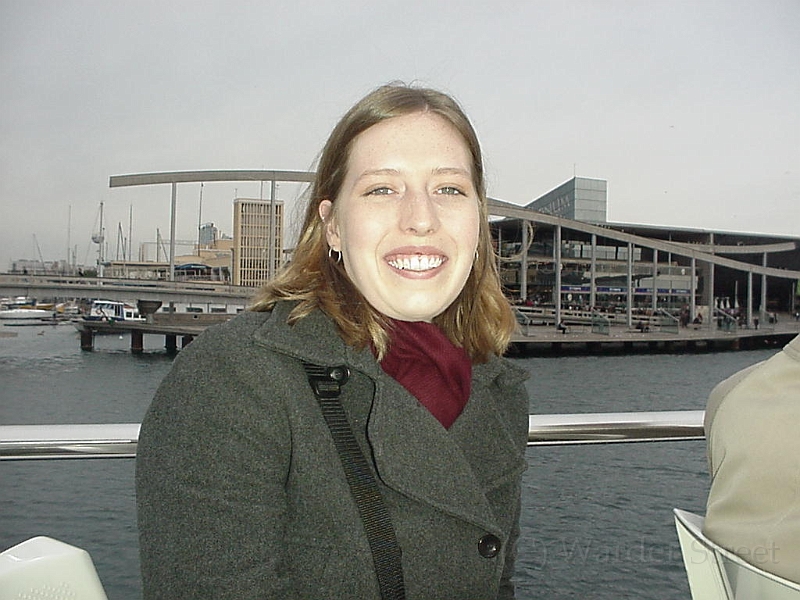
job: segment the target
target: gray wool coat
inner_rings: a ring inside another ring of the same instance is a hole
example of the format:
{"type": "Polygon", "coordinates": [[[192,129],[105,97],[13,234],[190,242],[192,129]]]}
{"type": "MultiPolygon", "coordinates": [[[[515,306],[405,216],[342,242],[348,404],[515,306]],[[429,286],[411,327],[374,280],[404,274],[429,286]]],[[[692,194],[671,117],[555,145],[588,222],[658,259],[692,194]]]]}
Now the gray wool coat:
{"type": "Polygon", "coordinates": [[[328,318],[318,311],[291,327],[285,323],[291,305],[280,303],[272,313],[243,313],[225,324],[211,328],[180,353],[157,393],[142,424],[136,468],[137,503],[144,599],[225,598],[235,599],[342,598],[380,598],[368,542],[332,440],[300,361],[330,366],[346,365],[352,373],[340,396],[359,443],[374,470],[401,548],[407,599],[478,599],[513,598],[512,578],[519,526],[520,487],[527,436],[528,397],[523,384],[526,373],[499,357],[473,368],[472,394],[461,416],[447,431],[420,403],[382,369],[369,350],[359,351],[345,345],[328,318]]]}

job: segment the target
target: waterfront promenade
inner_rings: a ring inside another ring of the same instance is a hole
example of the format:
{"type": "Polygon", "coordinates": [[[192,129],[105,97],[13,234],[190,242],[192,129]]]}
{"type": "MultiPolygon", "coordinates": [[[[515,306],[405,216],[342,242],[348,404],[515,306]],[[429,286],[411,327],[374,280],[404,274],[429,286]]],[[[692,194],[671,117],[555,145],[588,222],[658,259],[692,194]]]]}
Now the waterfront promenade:
{"type": "Polygon", "coordinates": [[[724,331],[708,324],[692,325],[668,331],[655,327],[646,332],[623,325],[611,325],[605,333],[593,332],[591,324],[568,326],[565,333],[551,324],[522,326],[512,340],[512,352],[522,354],[640,352],[704,351],[717,350],[751,349],[781,346],[800,333],[800,322],[787,314],[779,314],[776,323],[767,323],[755,328],[738,327],[731,331],[724,331]]]}
{"type": "MultiPolygon", "coordinates": [[[[723,331],[708,325],[682,327],[672,331],[662,331],[657,326],[646,332],[623,325],[612,325],[603,333],[593,332],[591,325],[569,325],[565,333],[551,324],[521,326],[512,339],[509,355],[637,353],[712,351],[780,347],[800,333],[800,322],[787,315],[779,315],[777,323],[768,323],[757,328],[737,328],[732,331],[723,331]]],[[[181,337],[181,346],[185,346],[209,326],[229,319],[234,315],[186,314],[157,314],[149,316],[146,322],[85,322],[80,345],[85,350],[92,350],[94,335],[108,333],[131,334],[131,351],[142,352],[144,335],[164,335],[167,351],[177,351],[177,340],[181,337]]]]}
{"type": "Polygon", "coordinates": [[[181,347],[188,345],[195,337],[199,335],[209,326],[227,321],[235,315],[229,314],[193,314],[149,314],[145,321],[82,321],[79,329],[81,333],[81,339],[80,343],[83,350],[93,350],[95,334],[131,334],[131,352],[136,353],[142,353],[144,346],[143,341],[144,335],[162,335],[165,339],[165,347],[168,352],[176,352],[178,347],[177,339],[181,337],[181,347]]]}

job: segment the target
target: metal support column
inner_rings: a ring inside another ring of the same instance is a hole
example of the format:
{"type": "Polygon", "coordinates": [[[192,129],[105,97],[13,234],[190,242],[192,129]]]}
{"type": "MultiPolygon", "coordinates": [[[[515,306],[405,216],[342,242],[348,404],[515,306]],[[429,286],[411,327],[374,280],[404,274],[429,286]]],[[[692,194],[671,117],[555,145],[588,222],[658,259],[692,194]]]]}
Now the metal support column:
{"type": "Polygon", "coordinates": [[[555,308],[555,325],[557,326],[561,321],[561,269],[562,265],[561,260],[561,241],[562,233],[560,225],[556,225],[554,229],[554,246],[553,250],[554,262],[554,287],[553,292],[555,308]]]}
{"type": "Polygon", "coordinates": [[[709,289],[708,293],[709,301],[709,311],[708,328],[713,330],[714,326],[715,320],[716,301],[714,293],[715,281],[715,263],[709,263],[709,280],[708,285],[709,289]]]}
{"type": "Polygon", "coordinates": [[[752,271],[748,271],[747,278],[747,324],[748,328],[752,328],[754,323],[753,322],[753,275],[752,271]]]}
{"type": "Polygon", "coordinates": [[[522,229],[521,233],[520,266],[520,300],[524,301],[527,299],[528,259],[528,222],[522,219],[521,224],[522,229]]]}
{"type": "Polygon", "coordinates": [[[632,327],[633,322],[632,315],[634,294],[633,285],[634,287],[633,276],[633,244],[628,241],[627,250],[627,299],[626,320],[628,328],[632,327]]]}
{"type": "Polygon", "coordinates": [[[657,283],[658,273],[658,250],[653,248],[652,282],[652,310],[654,314],[657,310],[658,298],[658,287],[657,283]]]}
{"type": "Polygon", "coordinates": [[[696,308],[696,258],[691,256],[690,271],[690,322],[694,322],[697,313],[696,308]]]}
{"type": "Polygon", "coordinates": [[[275,276],[275,258],[277,250],[275,242],[275,222],[276,182],[273,178],[271,182],[270,199],[269,233],[268,250],[268,267],[267,272],[269,281],[275,276]]]}
{"type": "Polygon", "coordinates": [[[590,278],[590,309],[594,309],[596,306],[596,248],[597,236],[593,233],[591,236],[591,255],[590,278]]]}
{"type": "MultiPolygon", "coordinates": [[[[761,279],[761,291],[760,314],[761,322],[764,323],[768,322],[767,319],[767,278],[766,274],[762,274],[761,279]]],[[[762,266],[767,267],[768,265],[768,254],[764,251],[762,259],[762,266]]]]}
{"type": "MultiPolygon", "coordinates": [[[[715,290],[715,263],[708,263],[708,293],[707,293],[709,309],[709,316],[707,325],[709,329],[714,329],[714,325],[716,321],[715,316],[716,305],[715,290]]],[[[713,231],[709,235],[710,252],[713,256],[714,252],[715,237],[713,231]]]]}
{"type": "Polygon", "coordinates": [[[175,278],[175,258],[176,224],[176,210],[177,184],[174,180],[171,184],[171,198],[170,221],[170,254],[169,259],[170,263],[169,280],[174,282],[175,278]]]}

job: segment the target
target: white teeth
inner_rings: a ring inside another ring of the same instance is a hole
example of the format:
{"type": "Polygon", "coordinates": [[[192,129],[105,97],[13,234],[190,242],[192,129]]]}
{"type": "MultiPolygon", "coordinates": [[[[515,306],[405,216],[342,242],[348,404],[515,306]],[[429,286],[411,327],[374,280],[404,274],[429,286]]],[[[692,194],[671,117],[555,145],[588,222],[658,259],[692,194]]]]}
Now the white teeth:
{"type": "Polygon", "coordinates": [[[434,256],[414,255],[414,256],[391,260],[388,263],[395,268],[402,270],[423,271],[429,270],[439,267],[443,262],[443,258],[440,256],[434,256]]]}

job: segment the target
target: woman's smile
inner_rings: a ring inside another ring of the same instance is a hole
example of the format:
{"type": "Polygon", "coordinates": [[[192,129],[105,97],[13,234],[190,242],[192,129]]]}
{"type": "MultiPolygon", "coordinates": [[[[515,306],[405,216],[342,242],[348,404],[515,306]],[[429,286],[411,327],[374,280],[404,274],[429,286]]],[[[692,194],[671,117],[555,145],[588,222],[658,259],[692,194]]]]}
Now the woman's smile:
{"type": "Polygon", "coordinates": [[[393,251],[385,257],[386,262],[395,270],[404,272],[400,275],[407,276],[419,275],[428,276],[434,276],[436,271],[440,267],[447,261],[447,257],[436,249],[426,248],[415,249],[402,248],[393,251]]]}

